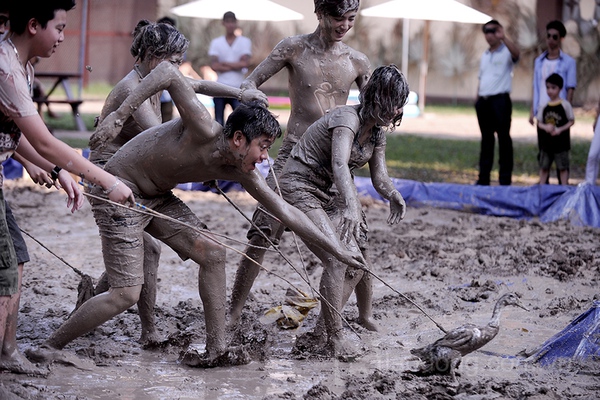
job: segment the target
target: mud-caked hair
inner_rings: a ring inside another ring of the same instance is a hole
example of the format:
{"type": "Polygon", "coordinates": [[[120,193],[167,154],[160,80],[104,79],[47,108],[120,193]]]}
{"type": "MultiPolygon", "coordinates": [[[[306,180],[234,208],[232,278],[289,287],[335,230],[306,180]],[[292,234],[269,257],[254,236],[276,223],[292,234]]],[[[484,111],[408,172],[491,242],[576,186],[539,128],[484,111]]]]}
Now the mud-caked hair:
{"type": "Polygon", "coordinates": [[[175,54],[184,54],[189,45],[189,40],[171,24],[165,23],[153,23],[147,20],[140,20],[134,30],[133,33],[134,38],[129,52],[137,59],[141,61],[147,58],[151,57],[159,59],[165,59],[175,54]]]}
{"type": "Polygon", "coordinates": [[[43,29],[46,29],[49,21],[54,19],[57,10],[63,10],[68,11],[75,7],[75,0],[9,0],[7,6],[10,17],[10,30],[18,35],[25,33],[27,24],[31,19],[35,19],[39,23],[43,29]]]}
{"type": "Polygon", "coordinates": [[[371,118],[375,118],[379,115],[385,120],[393,117],[393,120],[390,128],[392,132],[396,127],[400,125],[402,118],[402,113],[396,115],[397,109],[405,106],[409,93],[409,86],[404,76],[396,65],[392,64],[388,66],[381,66],[376,68],[366,84],[359,93],[360,108],[359,115],[363,121],[371,118]]]}
{"type": "Polygon", "coordinates": [[[357,11],[360,4],[360,0],[314,0],[315,8],[314,12],[318,15],[328,15],[334,17],[340,17],[350,11],[357,11]]]}
{"type": "Polygon", "coordinates": [[[247,141],[250,142],[256,138],[264,134],[270,138],[279,138],[282,134],[281,128],[275,117],[265,106],[258,102],[251,102],[247,104],[240,104],[228,117],[223,131],[226,138],[232,138],[236,131],[241,131],[244,135],[247,141]]]}

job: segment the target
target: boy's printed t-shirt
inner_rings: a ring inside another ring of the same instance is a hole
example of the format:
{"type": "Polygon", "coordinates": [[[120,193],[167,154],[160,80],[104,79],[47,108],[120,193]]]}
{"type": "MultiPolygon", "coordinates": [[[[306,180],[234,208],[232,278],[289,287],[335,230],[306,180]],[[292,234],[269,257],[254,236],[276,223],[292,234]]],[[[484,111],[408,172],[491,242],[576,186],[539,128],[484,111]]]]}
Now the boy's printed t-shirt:
{"type": "MultiPolygon", "coordinates": [[[[567,100],[559,99],[556,101],[550,101],[538,111],[537,119],[543,123],[553,125],[559,128],[565,125],[570,121],[574,120],[574,116],[571,104],[567,100]]],[[[570,129],[566,130],[557,136],[553,136],[546,132],[538,128],[540,135],[540,148],[545,151],[553,154],[570,150],[570,129]]]]}
{"type": "Polygon", "coordinates": [[[33,68],[30,63],[27,63],[27,73],[23,68],[18,58],[16,51],[12,45],[8,40],[0,41],[0,189],[2,186],[3,180],[1,163],[11,157],[18,145],[21,133],[13,120],[15,118],[32,116],[37,114],[37,110],[32,98],[32,94],[29,82],[33,82],[33,68]]]}

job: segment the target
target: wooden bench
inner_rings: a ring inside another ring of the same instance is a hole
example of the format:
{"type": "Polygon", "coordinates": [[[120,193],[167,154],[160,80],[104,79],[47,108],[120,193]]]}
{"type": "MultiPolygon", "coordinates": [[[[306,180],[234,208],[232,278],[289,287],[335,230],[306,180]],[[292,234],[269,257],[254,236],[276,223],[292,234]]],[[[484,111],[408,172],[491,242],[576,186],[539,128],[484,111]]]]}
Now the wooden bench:
{"type": "Polygon", "coordinates": [[[53,72],[36,72],[34,77],[41,79],[49,79],[54,81],[54,83],[50,90],[47,92],[45,97],[35,98],[32,100],[38,104],[38,111],[41,111],[42,104],[67,104],[71,106],[73,116],[75,120],[78,131],[88,131],[79,113],[79,106],[82,104],[83,100],[74,98],[70,88],[69,79],[72,78],[80,78],[81,75],[77,73],[53,72]],[[61,84],[66,94],[66,99],[55,99],[51,97],[54,91],[61,84]]]}
{"type": "Polygon", "coordinates": [[[74,118],[76,123],[77,129],[80,131],[87,131],[85,124],[78,111],[79,107],[83,102],[83,100],[56,99],[42,98],[34,98],[33,100],[38,106],[38,111],[41,115],[42,105],[47,104],[66,104],[70,105],[72,112],[74,118]]]}

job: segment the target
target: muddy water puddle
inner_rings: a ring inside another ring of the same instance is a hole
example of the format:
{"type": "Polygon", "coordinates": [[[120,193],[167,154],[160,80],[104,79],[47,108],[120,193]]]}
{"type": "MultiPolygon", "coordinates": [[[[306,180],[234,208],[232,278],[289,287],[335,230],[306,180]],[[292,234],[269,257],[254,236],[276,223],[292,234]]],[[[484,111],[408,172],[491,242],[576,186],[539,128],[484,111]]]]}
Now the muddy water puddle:
{"type": "Polygon", "coordinates": [[[178,364],[177,357],[148,352],[141,352],[121,361],[118,365],[98,366],[92,371],[83,371],[63,366],[54,366],[47,379],[26,377],[20,379],[21,383],[35,387],[42,391],[47,391],[61,394],[60,398],[80,398],[84,387],[87,399],[110,400],[117,399],[260,399],[268,395],[275,395],[290,392],[297,394],[306,393],[312,386],[323,383],[339,395],[345,390],[344,378],[351,374],[359,374],[363,371],[372,371],[386,365],[390,367],[398,361],[387,356],[382,359],[369,354],[358,363],[345,363],[337,361],[321,361],[317,363],[309,360],[271,359],[265,362],[253,362],[244,366],[208,369],[194,369],[178,364]]]}

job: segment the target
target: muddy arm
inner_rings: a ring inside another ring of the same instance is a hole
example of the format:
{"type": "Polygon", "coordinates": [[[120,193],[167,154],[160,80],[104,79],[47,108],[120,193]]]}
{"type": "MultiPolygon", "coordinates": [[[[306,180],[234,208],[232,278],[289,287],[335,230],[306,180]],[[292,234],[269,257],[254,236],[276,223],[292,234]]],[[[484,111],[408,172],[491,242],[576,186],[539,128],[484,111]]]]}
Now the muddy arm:
{"type": "Polygon", "coordinates": [[[118,109],[107,116],[99,125],[94,136],[90,142],[90,147],[95,147],[113,140],[120,131],[124,123],[138,108],[148,98],[159,91],[168,90],[175,104],[186,127],[195,130],[211,129],[212,123],[206,123],[213,119],[210,114],[197,98],[189,82],[174,65],[164,60],[146,76],[125,100],[118,109]]]}
{"type": "Polygon", "coordinates": [[[371,74],[371,68],[370,63],[368,59],[364,54],[360,54],[360,56],[356,57],[354,62],[356,70],[357,70],[358,74],[355,82],[358,88],[362,89],[369,79],[371,74]]]}
{"type": "Polygon", "coordinates": [[[367,229],[361,226],[361,205],[358,197],[358,193],[352,175],[348,166],[354,137],[354,132],[346,127],[337,127],[333,129],[332,140],[332,151],[331,160],[334,179],[335,184],[345,205],[339,227],[340,238],[344,243],[348,243],[352,237],[359,238],[361,228],[367,229]]]}
{"type": "Polygon", "coordinates": [[[373,184],[375,189],[381,196],[390,201],[390,215],[387,221],[390,224],[395,224],[399,222],[405,217],[406,211],[406,206],[405,201],[400,193],[395,187],[389,176],[386,165],[385,154],[385,145],[375,147],[372,157],[369,162],[369,167],[373,184]]]}
{"type": "Polygon", "coordinates": [[[307,243],[314,245],[331,254],[344,264],[358,268],[367,268],[364,259],[360,253],[355,253],[347,250],[338,244],[340,242],[334,242],[318,229],[312,221],[301,211],[286,202],[271,189],[269,187],[263,177],[256,170],[251,173],[246,175],[243,180],[239,180],[248,193],[258,201],[286,226],[296,233],[307,243]]]}
{"type": "Polygon", "coordinates": [[[256,89],[278,72],[284,68],[288,63],[289,58],[295,53],[293,44],[289,38],[286,38],[279,42],[266,59],[261,62],[243,82],[240,87],[243,89],[256,89]]]}
{"type": "Polygon", "coordinates": [[[237,88],[212,81],[204,80],[197,80],[188,78],[195,93],[198,93],[213,97],[219,97],[236,98],[244,103],[248,103],[252,101],[257,101],[264,104],[268,104],[267,96],[262,91],[255,89],[243,89],[237,88]]]}

